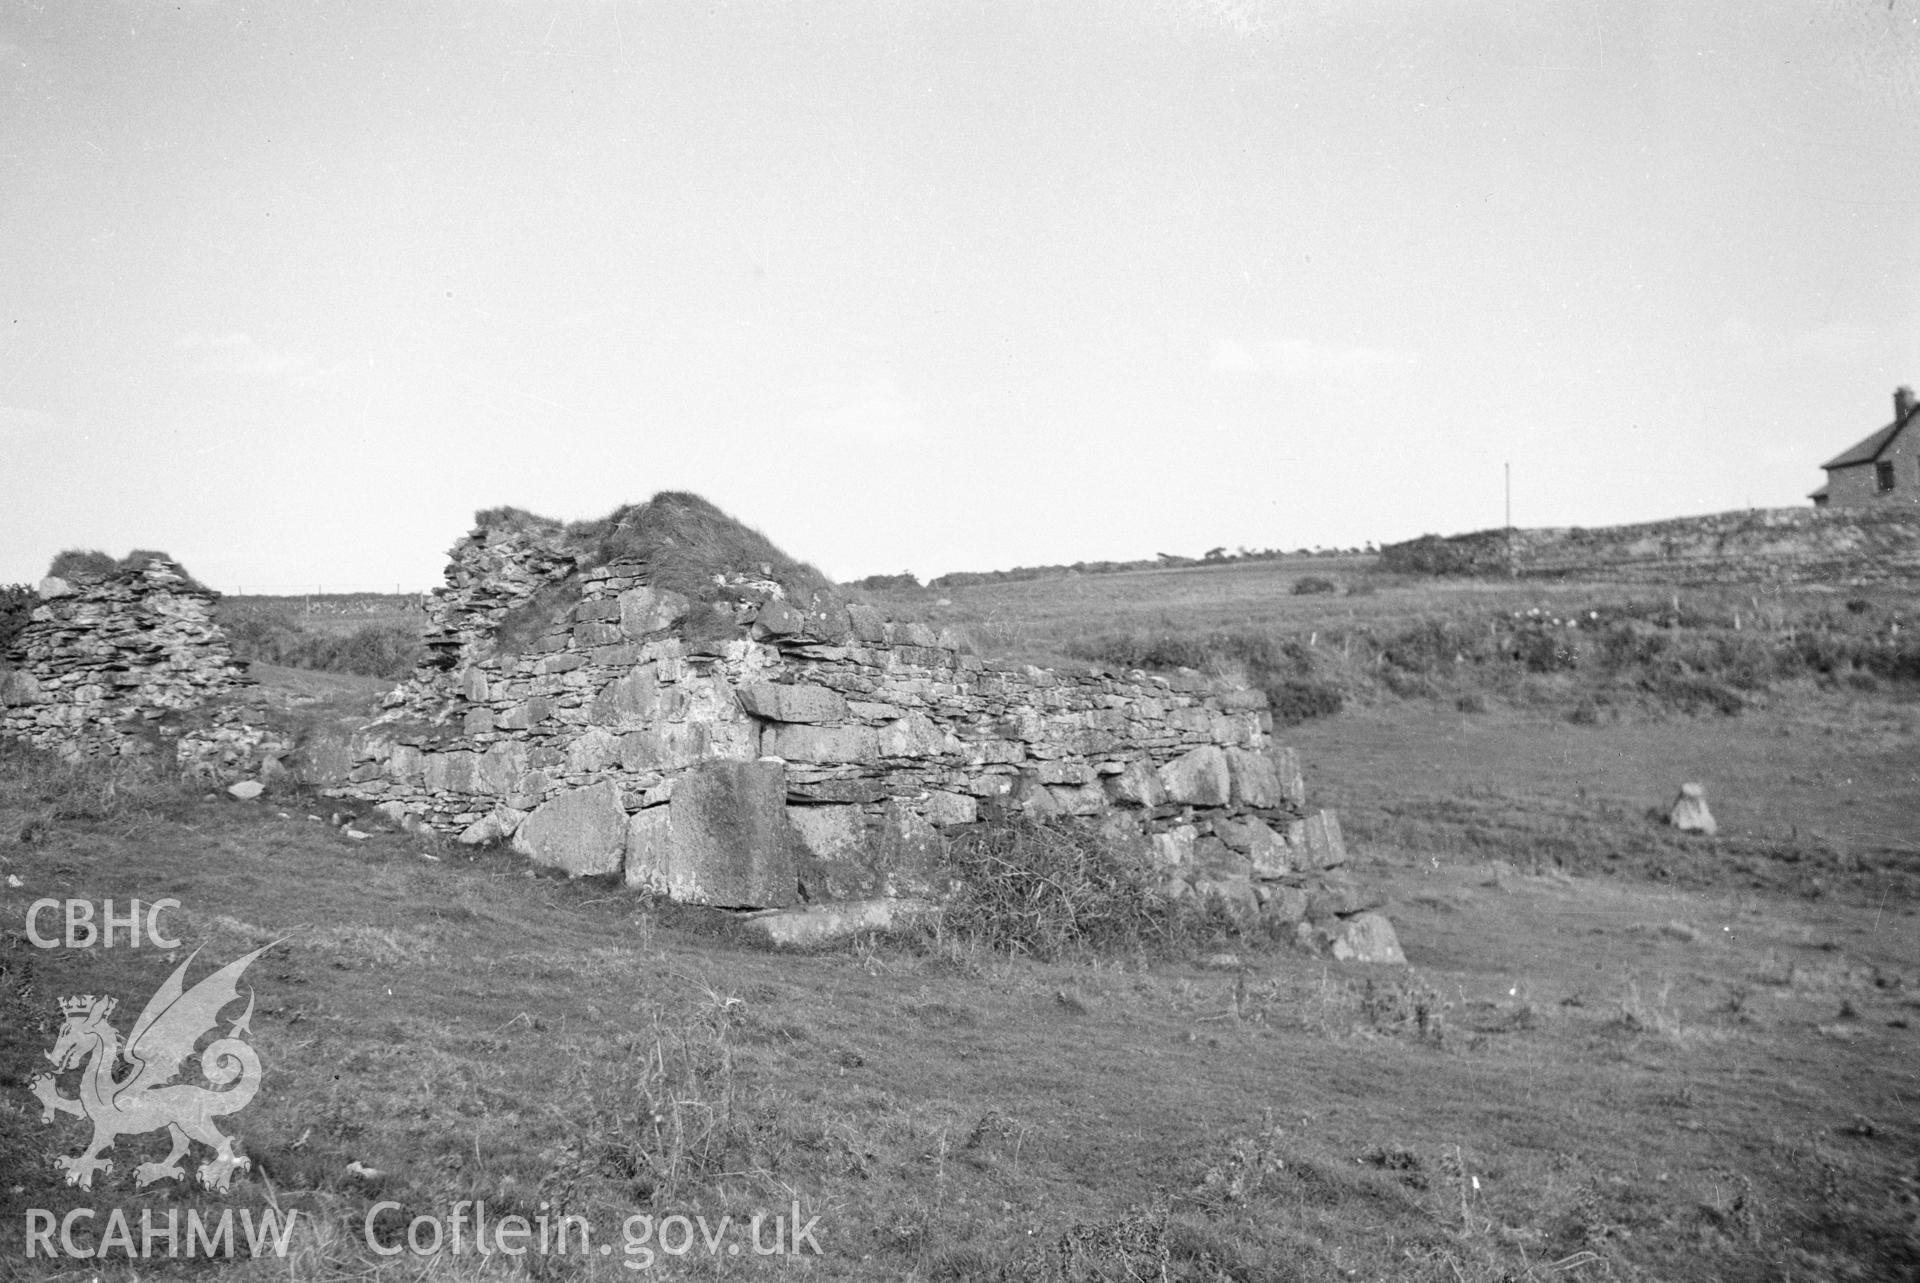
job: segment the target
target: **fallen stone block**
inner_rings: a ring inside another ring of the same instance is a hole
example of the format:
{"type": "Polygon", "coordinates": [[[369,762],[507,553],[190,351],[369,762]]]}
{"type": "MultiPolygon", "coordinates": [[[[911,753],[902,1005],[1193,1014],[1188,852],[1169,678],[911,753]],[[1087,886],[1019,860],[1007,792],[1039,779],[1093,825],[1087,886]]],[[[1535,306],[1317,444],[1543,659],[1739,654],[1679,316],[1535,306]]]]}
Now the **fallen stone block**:
{"type": "Polygon", "coordinates": [[[1710,836],[1717,834],[1717,823],[1707,804],[1704,787],[1697,783],[1684,783],[1669,812],[1668,821],[1671,826],[1683,832],[1697,832],[1710,836]]]}
{"type": "Polygon", "coordinates": [[[743,917],[740,924],[746,931],[772,945],[784,948],[811,948],[833,943],[865,932],[902,930],[936,921],[942,911],[938,905],[920,898],[881,898],[767,911],[743,917]]]}
{"type": "Polygon", "coordinates": [[[1375,912],[1363,912],[1344,920],[1332,934],[1329,951],[1336,960],[1368,964],[1406,966],[1407,962],[1391,922],[1385,915],[1375,912]]]}

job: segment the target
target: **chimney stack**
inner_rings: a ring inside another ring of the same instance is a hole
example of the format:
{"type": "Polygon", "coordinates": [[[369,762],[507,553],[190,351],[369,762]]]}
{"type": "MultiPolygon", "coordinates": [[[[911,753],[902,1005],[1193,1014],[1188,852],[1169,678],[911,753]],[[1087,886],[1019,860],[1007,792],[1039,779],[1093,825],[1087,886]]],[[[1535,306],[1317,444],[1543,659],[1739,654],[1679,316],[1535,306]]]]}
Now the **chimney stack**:
{"type": "Polygon", "coordinates": [[[1894,393],[1894,400],[1895,422],[1897,423],[1905,419],[1914,409],[1916,402],[1915,392],[1911,386],[1899,386],[1894,393]]]}

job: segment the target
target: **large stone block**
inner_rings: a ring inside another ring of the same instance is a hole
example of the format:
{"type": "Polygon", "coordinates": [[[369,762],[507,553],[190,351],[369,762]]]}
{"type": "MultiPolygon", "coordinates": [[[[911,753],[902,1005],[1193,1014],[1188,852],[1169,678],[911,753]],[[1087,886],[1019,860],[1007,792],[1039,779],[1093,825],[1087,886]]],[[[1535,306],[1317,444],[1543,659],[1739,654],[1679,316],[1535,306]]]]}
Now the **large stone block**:
{"type": "Polygon", "coordinates": [[[874,740],[877,754],[884,757],[903,758],[934,756],[947,752],[960,752],[959,743],[943,732],[924,714],[913,712],[874,731],[874,740]]]}
{"type": "Polygon", "coordinates": [[[1294,864],[1290,849],[1280,836],[1264,823],[1255,821],[1256,827],[1252,841],[1246,853],[1254,876],[1262,878],[1276,878],[1285,876],[1293,870],[1294,864]]]}
{"type": "Polygon", "coordinates": [[[513,849],[541,864],[562,869],[575,876],[618,872],[627,843],[627,819],[617,787],[609,781],[559,795],[534,809],[513,834],[513,849]]]}
{"type": "Polygon", "coordinates": [[[1333,811],[1323,810],[1307,818],[1304,825],[1304,854],[1301,861],[1303,867],[1314,869],[1332,868],[1345,863],[1347,857],[1337,816],[1333,811]]]}
{"type": "Polygon", "coordinates": [[[1362,912],[1344,921],[1332,939],[1330,951],[1336,960],[1385,965],[1406,965],[1407,961],[1390,920],[1380,913],[1362,912]]]}
{"type": "Polygon", "coordinates": [[[711,733],[707,723],[670,723],[647,730],[630,731],[621,738],[620,761],[623,768],[632,771],[670,770],[698,762],[707,756],[711,747],[711,733]]]}
{"type": "Polygon", "coordinates": [[[519,781],[528,770],[528,752],[525,746],[515,741],[502,741],[493,745],[479,758],[475,773],[475,792],[503,795],[516,790],[519,781]]]}
{"type": "Polygon", "coordinates": [[[849,715],[848,702],[838,693],[825,687],[808,683],[753,683],[740,688],[738,693],[741,706],[752,716],[783,723],[820,723],[841,721],[849,715]]]}
{"type": "Polygon", "coordinates": [[[502,729],[527,729],[539,724],[551,716],[554,710],[553,700],[545,696],[536,696],[513,706],[497,716],[496,725],[502,729]]]}
{"type": "Polygon", "coordinates": [[[886,894],[896,896],[927,896],[937,898],[945,892],[946,844],[938,830],[903,802],[896,800],[886,806],[873,837],[871,863],[883,881],[886,894]]]}
{"type": "Polygon", "coordinates": [[[1264,888],[1265,897],[1262,902],[1262,916],[1277,922],[1287,924],[1302,922],[1307,918],[1309,906],[1309,894],[1302,888],[1280,884],[1272,884],[1264,888]]]}
{"type": "Polygon", "coordinates": [[[1270,746],[1268,751],[1276,771],[1283,798],[1296,809],[1305,807],[1305,785],[1297,751],[1290,747],[1270,746]]]}
{"type": "Polygon", "coordinates": [[[805,850],[816,858],[829,861],[856,861],[862,858],[866,842],[864,815],[858,807],[839,805],[805,805],[788,807],[788,818],[805,850]]]}
{"type": "Polygon", "coordinates": [[[755,640],[789,638],[806,632],[807,619],[805,614],[783,601],[774,600],[764,603],[759,609],[752,623],[752,635],[755,640]]]}
{"type": "Polygon", "coordinates": [[[878,756],[875,731],[863,726],[821,726],[802,724],[776,724],[768,727],[762,741],[762,753],[798,762],[817,763],[843,763],[868,761],[878,756]]]}
{"type": "Polygon", "coordinates": [[[895,931],[937,920],[941,912],[940,906],[920,899],[879,898],[777,911],[746,918],[743,928],[778,947],[805,948],[829,944],[864,932],[895,931]]]}
{"type": "Polygon", "coordinates": [[[1375,888],[1363,886],[1342,870],[1330,870],[1322,873],[1317,881],[1307,887],[1309,900],[1308,917],[1317,922],[1349,917],[1360,912],[1380,908],[1385,902],[1384,896],[1375,888]]]}
{"type": "Polygon", "coordinates": [[[977,799],[968,795],[942,790],[931,790],[923,806],[923,812],[931,824],[941,827],[969,824],[978,820],[977,799]]]}
{"type": "Polygon", "coordinates": [[[1103,789],[1095,782],[1077,785],[1052,785],[1047,787],[1059,809],[1064,814],[1083,817],[1104,814],[1109,808],[1108,799],[1103,789]]]}
{"type": "Polygon", "coordinates": [[[1233,850],[1216,837],[1203,836],[1196,841],[1194,853],[1194,868],[1197,876],[1212,877],[1251,877],[1251,866],[1246,856],[1233,850]]]}
{"type": "Polygon", "coordinates": [[[1143,760],[1136,759],[1127,763],[1119,774],[1109,777],[1105,782],[1105,788],[1114,801],[1123,805],[1150,809],[1166,802],[1166,789],[1158,772],[1143,760]]]}
{"type": "Polygon", "coordinates": [[[847,607],[849,622],[855,638],[862,642],[870,644],[884,644],[887,640],[887,626],[883,615],[875,607],[855,602],[847,607]]]}
{"type": "Polygon", "coordinates": [[[788,787],[789,799],[797,803],[845,804],[878,802],[887,795],[884,784],[880,780],[867,777],[835,778],[800,782],[790,781],[788,787]]]}
{"type": "Polygon", "coordinates": [[[619,761],[621,750],[621,738],[608,729],[592,725],[586,729],[566,747],[565,769],[572,773],[590,774],[606,769],[619,761]]]}
{"type": "Polygon", "coordinates": [[[687,616],[691,603],[685,596],[669,590],[640,586],[628,590],[619,595],[620,629],[625,635],[637,639],[665,630],[687,616]]]}
{"type": "Polygon", "coordinates": [[[1717,835],[1717,823],[1707,803],[1704,786],[1697,783],[1686,783],[1681,786],[1679,794],[1669,811],[1668,822],[1675,829],[1688,832],[1699,832],[1710,836],[1717,835]]]}
{"type": "Polygon", "coordinates": [[[674,901],[734,908],[786,907],[796,901],[797,880],[793,857],[794,835],[787,817],[785,771],[780,762],[707,761],[678,777],[668,806],[640,811],[626,827],[626,883],[665,894],[674,901]]]}
{"type": "Polygon", "coordinates": [[[1168,801],[1181,804],[1205,806],[1222,806],[1228,803],[1231,793],[1231,778],[1225,753],[1215,745],[1202,745],[1164,764],[1158,770],[1168,801]]]}
{"type": "Polygon", "coordinates": [[[1222,901],[1232,913],[1250,918],[1260,911],[1260,903],[1251,880],[1244,874],[1222,874],[1215,876],[1203,876],[1194,881],[1194,891],[1203,899],[1216,898],[1222,901]]]}
{"type": "Polygon", "coordinates": [[[1094,782],[1095,774],[1093,768],[1082,762],[1067,760],[1041,761],[1037,769],[1038,777],[1041,782],[1050,785],[1082,785],[1094,782]]]}
{"type": "Polygon", "coordinates": [[[458,836],[458,842],[469,845],[479,845],[497,841],[510,836],[525,818],[525,813],[502,806],[468,825],[458,836]]]}
{"type": "Polygon", "coordinates": [[[1259,808],[1273,808],[1281,806],[1286,799],[1278,770],[1271,756],[1235,747],[1224,749],[1229,770],[1231,802],[1236,805],[1259,808]]]}
{"type": "Polygon", "coordinates": [[[478,755],[469,751],[455,751],[425,755],[423,773],[424,786],[429,790],[468,793],[475,792],[478,755]]]}
{"type": "Polygon", "coordinates": [[[644,728],[662,715],[661,687],[654,665],[645,665],[605,686],[594,699],[589,708],[588,719],[591,724],[623,730],[644,728]]]}
{"type": "Polygon", "coordinates": [[[1166,831],[1151,835],[1151,842],[1155,863],[1169,869],[1190,868],[1194,861],[1197,830],[1191,825],[1178,825],[1166,831]]]}

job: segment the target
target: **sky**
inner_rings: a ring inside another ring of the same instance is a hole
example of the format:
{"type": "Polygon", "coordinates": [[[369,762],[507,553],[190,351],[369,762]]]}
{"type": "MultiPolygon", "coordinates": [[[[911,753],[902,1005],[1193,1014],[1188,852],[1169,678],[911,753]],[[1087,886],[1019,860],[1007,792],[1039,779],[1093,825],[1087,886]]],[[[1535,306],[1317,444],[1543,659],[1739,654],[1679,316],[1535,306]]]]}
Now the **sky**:
{"type": "Polygon", "coordinates": [[[1806,501],[1824,461],[1891,419],[1894,386],[1920,383],[1920,0],[1342,2],[842,3],[147,3],[0,0],[0,583],[35,582],[62,548],[165,549],[224,592],[426,589],[478,509],[507,504],[574,521],[671,489],[700,493],[837,579],[1255,548],[1344,547],[1501,525],[1509,468],[1515,524],[1593,526],[1806,501]]]}

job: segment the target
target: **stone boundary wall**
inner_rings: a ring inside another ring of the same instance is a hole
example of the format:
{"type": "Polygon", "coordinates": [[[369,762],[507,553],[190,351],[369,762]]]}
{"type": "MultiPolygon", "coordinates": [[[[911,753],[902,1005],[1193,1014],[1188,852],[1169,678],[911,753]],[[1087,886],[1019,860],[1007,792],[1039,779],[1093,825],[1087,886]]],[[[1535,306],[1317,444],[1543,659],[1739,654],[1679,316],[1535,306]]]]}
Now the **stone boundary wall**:
{"type": "Polygon", "coordinates": [[[215,596],[192,582],[177,563],[158,557],[105,577],[48,578],[39,585],[40,602],[5,658],[7,669],[0,673],[0,733],[77,760],[147,753],[169,740],[182,764],[209,776],[258,764],[272,748],[273,734],[254,724],[232,698],[251,686],[245,662],[237,660],[212,613],[215,596]]]}
{"type": "Polygon", "coordinates": [[[1337,870],[1345,857],[1335,817],[1308,814],[1296,756],[1274,745],[1264,695],[1196,674],[1118,674],[1089,667],[1053,670],[980,659],[961,637],[821,594],[803,602],[754,573],[724,575],[717,605],[653,587],[640,563],[579,567],[548,529],[478,529],[455,547],[446,586],[429,602],[431,659],[389,701],[387,712],[346,741],[310,748],[306,771],[328,794],[374,803],[391,818],[477,842],[506,839],[534,860],[578,874],[615,874],[678,900],[750,908],[880,897],[940,897],[945,833],[984,818],[1084,816],[1162,867],[1170,895],[1217,893],[1245,911],[1324,921],[1373,907],[1337,870]],[[500,645],[503,626],[514,613],[518,651],[500,645]]]}
{"type": "Polygon", "coordinates": [[[371,720],[280,728],[212,616],[213,597],[163,558],[99,579],[49,580],[0,677],[0,732],[78,759],[167,749],[190,771],[219,779],[289,770],[327,795],[370,803],[396,825],[476,843],[505,840],[534,861],[577,875],[612,875],[676,901],[740,909],[921,904],[948,896],[947,835],[982,820],[1074,816],[1099,825],[1108,842],[1159,868],[1167,896],[1218,896],[1239,912],[1293,925],[1300,938],[1341,955],[1397,960],[1390,926],[1348,876],[1337,818],[1308,811],[1296,755],[1273,744],[1264,695],[1194,673],[1116,673],[1085,666],[1053,670],[981,659],[961,635],[894,620],[825,589],[795,597],[766,567],[725,570],[698,598],[654,586],[654,569],[634,561],[588,565],[554,522],[478,528],[455,547],[445,586],[429,601],[428,659],[371,720]]]}
{"type": "Polygon", "coordinates": [[[1750,510],[1618,527],[1491,530],[1443,538],[1430,536],[1381,548],[1380,568],[1418,573],[1625,580],[1665,583],[1751,581],[1858,583],[1920,579],[1920,516],[1913,513],[1795,508],[1750,510]]]}

